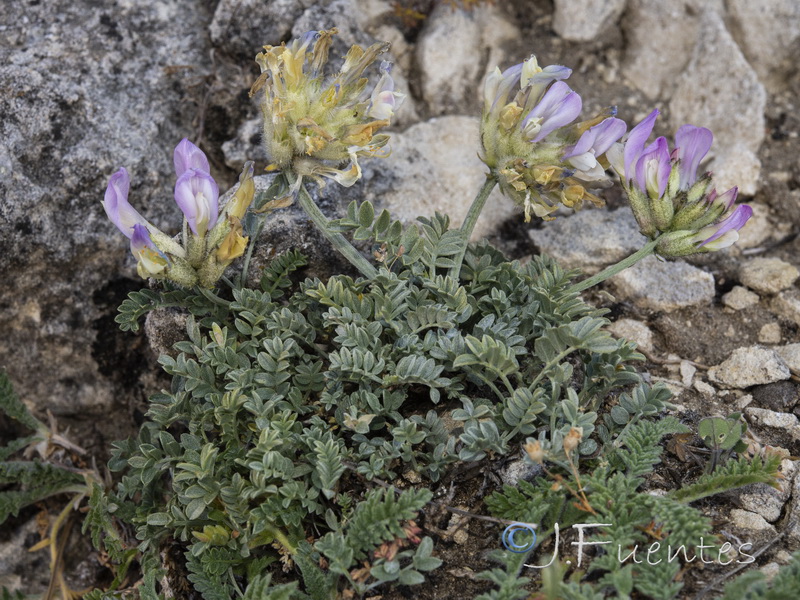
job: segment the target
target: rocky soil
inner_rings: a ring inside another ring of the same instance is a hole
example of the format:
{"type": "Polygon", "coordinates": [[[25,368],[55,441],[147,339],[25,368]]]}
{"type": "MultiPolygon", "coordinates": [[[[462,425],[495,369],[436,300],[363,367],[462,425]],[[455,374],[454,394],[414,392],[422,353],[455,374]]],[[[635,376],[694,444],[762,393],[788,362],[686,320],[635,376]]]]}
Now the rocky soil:
{"type": "MultiPolygon", "coordinates": [[[[482,178],[477,146],[480,82],[494,65],[509,66],[535,53],[542,64],[565,64],[575,69],[569,83],[583,96],[585,116],[614,104],[623,119],[633,123],[657,107],[662,111],[656,133],[670,135],[685,122],[710,127],[716,136],[709,165],[721,189],[736,185],[755,213],[737,246],[719,254],[672,262],[646,260],[590,294],[594,303],[610,308],[614,334],[634,339],[647,356],[649,377],[672,387],[679,417],[691,425],[704,416],[744,412],[755,445],[772,446],[784,454],[782,491],[756,485],[707,506],[720,530],[759,546],[772,543],[755,566],[771,574],[800,544],[800,404],[800,289],[797,284],[800,261],[800,106],[800,4],[793,0],[499,0],[464,11],[436,1],[395,3],[425,12],[424,20],[408,20],[388,0],[185,0],[94,3],[87,0],[6,3],[0,33],[0,196],[0,365],[8,371],[21,397],[40,414],[50,411],[99,462],[106,460],[108,443],[138,428],[147,395],[163,385],[147,336],[119,333],[113,321],[116,307],[129,291],[142,287],[123,239],[106,219],[100,204],[108,177],[122,165],[132,174],[131,203],[163,230],[178,231],[179,215],[172,202],[172,147],[185,136],[205,149],[222,189],[232,185],[245,159],[267,164],[259,143],[258,110],[246,92],[259,71],[252,59],[262,44],[277,44],[310,29],[339,28],[334,56],[351,44],[390,40],[398,88],[408,94],[392,141],[393,156],[366,164],[363,181],[345,192],[329,186],[323,209],[332,215],[353,198],[368,198],[410,221],[419,213],[448,212],[458,224],[482,178]]],[[[636,249],[641,240],[628,210],[613,192],[607,195],[608,209],[561,214],[555,222],[523,224],[520,212],[496,192],[477,231],[518,259],[543,251],[590,274],[636,249]]],[[[46,558],[22,551],[37,542],[35,511],[22,514],[0,533],[0,586],[37,591],[46,586],[46,558]]],[[[259,260],[293,246],[310,253],[315,274],[324,274],[338,264],[298,211],[288,210],[265,229],[259,260]]],[[[472,522],[451,543],[464,569],[432,584],[425,597],[448,598],[451,587],[486,565],[465,550],[485,533],[472,522]]],[[[76,549],[72,578],[87,586],[97,574],[96,556],[76,549]]],[[[700,590],[723,571],[708,570],[691,585],[700,590]]],[[[0,444],[14,432],[0,416],[0,444]]]]}

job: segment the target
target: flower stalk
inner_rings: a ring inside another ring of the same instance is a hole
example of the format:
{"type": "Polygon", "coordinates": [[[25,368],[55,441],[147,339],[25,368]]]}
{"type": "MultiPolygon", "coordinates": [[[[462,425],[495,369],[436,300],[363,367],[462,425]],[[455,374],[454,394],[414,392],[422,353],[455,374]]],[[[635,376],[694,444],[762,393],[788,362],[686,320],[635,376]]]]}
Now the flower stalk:
{"type": "Polygon", "coordinates": [[[460,229],[463,235],[462,247],[458,254],[454,257],[454,264],[449,274],[456,281],[459,277],[466,250],[473,231],[479,217],[491,192],[497,184],[496,176],[491,172],[484,183],[471,205],[463,223],[460,229]]]}
{"type": "Polygon", "coordinates": [[[340,253],[367,278],[372,279],[378,275],[377,269],[372,265],[365,258],[342,234],[332,231],[329,219],[320,211],[301,181],[298,191],[298,203],[317,228],[334,247],[340,253]]]}
{"type": "Polygon", "coordinates": [[[644,258],[654,253],[660,239],[656,238],[648,243],[636,252],[615,264],[610,266],[593,276],[573,285],[567,289],[567,293],[574,293],[583,291],[600,283],[622,271],[632,266],[644,258]]]}

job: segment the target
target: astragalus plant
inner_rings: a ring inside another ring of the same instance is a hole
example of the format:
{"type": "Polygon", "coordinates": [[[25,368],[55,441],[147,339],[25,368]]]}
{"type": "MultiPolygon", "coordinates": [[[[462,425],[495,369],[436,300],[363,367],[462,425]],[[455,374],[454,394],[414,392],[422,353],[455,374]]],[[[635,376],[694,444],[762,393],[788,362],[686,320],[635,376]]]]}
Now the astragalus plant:
{"type": "MultiPolygon", "coordinates": [[[[534,57],[486,79],[479,153],[487,166],[486,179],[461,227],[453,228],[447,215],[428,215],[407,227],[369,202],[353,202],[341,219],[325,217],[309,195],[306,185],[354,185],[361,176],[360,160],[388,157],[390,121],[404,98],[394,90],[389,63],[381,62],[375,87],[366,78],[388,45],[354,46],[335,67],[327,59],[334,31],[311,32],[290,43],[266,47],[256,58],[263,72],[251,90],[261,101],[271,186],[258,196],[248,164],[230,201],[222,206],[203,151],[184,139],[175,150],[175,200],[187,219],[177,239],[157,230],[127,203],[128,179],[124,169],[113,175],[103,204],[111,220],[130,240],[140,275],[156,281],[124,302],[118,320],[124,329],[137,330],[139,317],[160,306],[178,307],[188,314],[187,337],[159,361],[172,380],[172,388],[152,397],[139,437],[115,444],[110,465],[119,482],[107,490],[95,481],[86,523],[98,545],[126,572],[96,597],[191,597],[191,588],[207,600],[376,597],[398,586],[421,585],[448,557],[435,546],[441,532],[428,519],[433,508],[457,511],[434,497],[472,467],[488,471],[503,457],[517,457],[538,468],[536,479],[495,493],[486,501],[497,527],[497,547],[504,526],[518,521],[539,526],[538,542],[519,555],[502,554],[506,567],[479,575],[499,586],[481,598],[523,598],[539,586],[518,573],[550,543],[558,525],[616,519],[616,529],[596,534],[626,548],[653,538],[684,543],[697,534],[718,542],[690,501],[753,481],[774,482],[777,460],[735,458],[693,485],[660,499],[637,491],[659,458],[661,438],[687,429],[672,417],[662,419],[670,393],[643,384],[632,363],[643,358],[631,343],[610,337],[602,311],[582,301],[579,293],[651,252],[668,258],[730,246],[752,211],[733,205],[737,190],[717,194],[709,175],[696,174],[710,141],[708,129],[681,127],[672,153],[663,137],[647,145],[655,114],[629,131],[613,108],[580,122],[581,98],[564,83],[571,71],[561,66],[540,67],[534,57]],[[586,281],[541,255],[526,263],[511,261],[485,242],[468,242],[494,185],[522,207],[525,218],[552,219],[560,207],[579,208],[584,201],[603,206],[596,187],[610,182],[609,168],[616,170],[648,244],[634,256],[586,281]],[[266,218],[295,201],[360,275],[332,274],[326,279],[302,279],[307,259],[295,250],[277,257],[254,280],[248,260],[266,218]],[[240,270],[225,277],[224,270],[242,255],[240,270]]],[[[658,567],[617,563],[607,554],[592,561],[591,584],[566,583],[564,569],[547,572],[547,597],[602,597],[607,592],[673,597],[680,591],[679,562],[658,567]]]]}

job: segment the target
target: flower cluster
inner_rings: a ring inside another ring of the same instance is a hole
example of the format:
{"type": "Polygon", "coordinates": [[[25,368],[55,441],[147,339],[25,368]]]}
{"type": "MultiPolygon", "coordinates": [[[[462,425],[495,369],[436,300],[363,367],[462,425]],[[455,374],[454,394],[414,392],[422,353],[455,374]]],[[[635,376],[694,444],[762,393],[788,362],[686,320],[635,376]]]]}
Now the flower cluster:
{"type": "Polygon", "coordinates": [[[526,221],[530,220],[532,214],[546,219],[560,205],[578,208],[585,199],[602,206],[602,201],[586,189],[587,185],[605,178],[605,153],[628,129],[624,122],[614,117],[614,108],[586,122],[572,124],[582,111],[581,97],[562,81],[570,76],[571,69],[561,66],[540,67],[534,56],[502,72],[498,68],[487,77],[484,89],[484,107],[481,125],[482,159],[496,174],[503,192],[524,207],[526,221]]]}
{"type": "Polygon", "coordinates": [[[336,29],[326,31],[311,31],[287,45],[267,46],[255,57],[263,72],[251,89],[251,96],[263,88],[264,139],[272,169],[290,170],[300,177],[309,176],[321,182],[321,177],[330,178],[345,186],[353,185],[361,177],[358,156],[381,156],[389,137],[377,132],[389,125],[393,115],[404,99],[404,95],[394,91],[394,84],[390,74],[391,64],[383,60],[380,67],[381,77],[372,92],[366,91],[368,80],[361,75],[388,47],[388,43],[376,43],[365,50],[355,44],[350,48],[339,71],[333,76],[325,76],[328,54],[336,29]]]}
{"type": "Polygon", "coordinates": [[[131,242],[131,250],[137,261],[137,271],[142,278],[169,279],[183,286],[189,287],[198,284],[204,287],[212,287],[232,261],[243,253],[249,239],[243,235],[241,220],[253,198],[255,190],[252,163],[247,163],[240,177],[240,184],[232,199],[219,212],[219,188],[210,173],[208,160],[204,153],[186,138],[175,147],[174,162],[177,179],[174,192],[175,201],[185,216],[181,243],[156,228],[128,203],[130,179],[126,169],[121,168],[110,179],[103,202],[107,216],[131,242]]]}
{"type": "Polygon", "coordinates": [[[747,205],[734,206],[738,190],[734,187],[721,194],[715,190],[710,172],[698,177],[698,166],[711,147],[713,136],[709,129],[686,124],[679,128],[675,137],[675,148],[671,153],[666,137],[660,137],[650,144],[646,145],[659,112],[655,110],[631,130],[624,142],[616,143],[608,152],[608,160],[620,178],[642,233],[652,239],[658,238],[656,253],[666,257],[674,257],[716,250],[730,246],[738,240],[738,232],[752,215],[752,208],[747,205]]]}

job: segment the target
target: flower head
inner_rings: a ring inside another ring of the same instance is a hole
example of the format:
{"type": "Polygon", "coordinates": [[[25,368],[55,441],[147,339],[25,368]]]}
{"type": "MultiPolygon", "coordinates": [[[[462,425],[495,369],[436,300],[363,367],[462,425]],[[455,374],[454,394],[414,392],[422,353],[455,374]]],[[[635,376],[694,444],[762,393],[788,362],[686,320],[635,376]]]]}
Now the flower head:
{"type": "Polygon", "coordinates": [[[174,163],[178,178],[175,188],[175,200],[185,217],[192,234],[184,227],[182,244],[150,224],[128,203],[130,180],[127,172],[123,167],[111,177],[102,203],[109,218],[130,240],[130,248],[137,262],[137,271],[141,277],[167,278],[187,288],[197,284],[210,288],[216,282],[230,263],[244,252],[248,239],[243,233],[241,221],[254,196],[253,163],[247,163],[240,177],[240,185],[220,213],[218,200],[219,192],[217,184],[208,172],[208,160],[199,148],[184,138],[174,150],[174,163]]]}
{"type": "Polygon", "coordinates": [[[624,142],[615,144],[608,152],[609,162],[618,174],[642,233],[652,239],[659,239],[655,252],[667,258],[717,250],[729,246],[738,240],[738,232],[746,223],[752,214],[752,209],[745,205],[734,208],[738,190],[734,187],[720,195],[713,187],[710,174],[697,176],[699,165],[711,147],[713,136],[709,129],[686,124],[678,129],[675,138],[676,148],[670,153],[668,141],[663,136],[646,146],[647,140],[654,127],[658,111],[654,110],[630,132],[624,142]]]}
{"type": "Polygon", "coordinates": [[[541,67],[534,56],[501,72],[498,68],[487,77],[484,88],[484,108],[481,127],[482,159],[498,176],[501,190],[524,207],[526,222],[533,215],[547,219],[561,205],[578,208],[585,199],[601,206],[602,201],[586,190],[586,183],[604,178],[604,153],[625,131],[624,122],[604,115],[583,123],[573,124],[581,112],[582,99],[563,80],[570,76],[571,70],[560,65],[541,67]]]}
{"type": "Polygon", "coordinates": [[[273,169],[291,169],[299,176],[330,177],[346,185],[356,181],[348,176],[336,177],[337,173],[360,173],[357,162],[360,156],[383,156],[382,148],[388,143],[388,136],[378,132],[389,125],[405,96],[395,91],[388,61],[381,62],[381,78],[371,93],[366,90],[368,80],[361,75],[389,46],[385,43],[377,43],[366,49],[356,46],[351,47],[336,75],[326,78],[324,71],[335,30],[309,32],[287,45],[265,47],[256,59],[263,72],[251,89],[251,95],[263,89],[264,139],[273,169]],[[349,161],[350,165],[340,171],[341,165],[349,161]]]}

